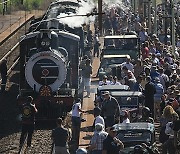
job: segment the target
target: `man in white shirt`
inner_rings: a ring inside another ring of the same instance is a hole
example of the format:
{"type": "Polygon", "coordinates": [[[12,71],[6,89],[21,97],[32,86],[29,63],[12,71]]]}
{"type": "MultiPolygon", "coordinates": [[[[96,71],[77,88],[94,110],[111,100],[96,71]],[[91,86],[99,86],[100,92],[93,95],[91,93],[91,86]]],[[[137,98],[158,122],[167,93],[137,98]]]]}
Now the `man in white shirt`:
{"type": "Polygon", "coordinates": [[[81,117],[80,113],[84,113],[86,112],[82,110],[81,107],[81,100],[79,97],[78,99],[74,101],[74,105],[72,107],[72,120],[71,118],[72,122],[72,136],[73,140],[78,141],[79,135],[78,136],[80,129],[81,120],[80,115],[81,117]]]}

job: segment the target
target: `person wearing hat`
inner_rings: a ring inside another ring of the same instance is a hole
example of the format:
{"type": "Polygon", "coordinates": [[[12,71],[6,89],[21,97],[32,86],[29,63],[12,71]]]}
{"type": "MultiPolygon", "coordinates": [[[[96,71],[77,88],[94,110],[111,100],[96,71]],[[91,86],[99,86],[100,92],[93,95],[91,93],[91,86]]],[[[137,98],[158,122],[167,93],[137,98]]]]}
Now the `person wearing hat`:
{"type": "Polygon", "coordinates": [[[117,135],[117,131],[115,127],[111,127],[109,130],[108,136],[106,138],[103,142],[103,149],[102,154],[119,154],[119,151],[124,148],[124,144],[116,137],[117,135]]]}
{"type": "Polygon", "coordinates": [[[154,114],[156,120],[158,116],[159,118],[160,116],[160,105],[161,99],[164,93],[164,88],[162,84],[161,85],[160,80],[157,76],[155,79],[155,85],[156,93],[154,95],[154,100],[155,106],[154,104],[155,109],[154,107],[154,114]]]}
{"type": "Polygon", "coordinates": [[[103,95],[104,96],[104,100],[102,104],[102,114],[105,121],[105,124],[106,128],[109,127],[113,126],[115,124],[115,120],[116,118],[119,119],[120,107],[118,102],[115,98],[110,95],[109,91],[105,91],[103,95]]]}
{"type": "Polygon", "coordinates": [[[90,142],[90,146],[88,148],[89,151],[91,151],[91,154],[102,154],[103,146],[103,142],[106,138],[108,134],[108,133],[104,131],[104,125],[100,124],[102,123],[97,123],[95,126],[95,130],[90,142]]]}

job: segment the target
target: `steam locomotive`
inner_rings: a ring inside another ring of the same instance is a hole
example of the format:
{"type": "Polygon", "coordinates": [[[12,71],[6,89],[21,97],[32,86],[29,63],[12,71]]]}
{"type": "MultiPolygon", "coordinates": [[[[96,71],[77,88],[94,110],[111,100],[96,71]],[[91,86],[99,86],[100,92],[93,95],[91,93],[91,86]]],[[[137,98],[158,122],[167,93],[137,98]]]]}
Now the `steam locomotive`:
{"type": "MultiPolygon", "coordinates": [[[[32,22],[28,33],[21,37],[20,46],[20,73],[19,94],[18,101],[19,105],[25,103],[27,95],[33,96],[35,105],[38,109],[37,120],[51,120],[60,117],[64,116],[66,112],[70,111],[73,104],[74,99],[78,97],[82,97],[82,93],[80,87],[82,83],[81,75],[79,67],[83,54],[83,42],[81,41],[83,38],[83,31],[81,27],[72,28],[68,26],[64,26],[63,23],[57,22],[56,18],[46,18],[46,20],[41,20],[46,17],[44,16],[38,19],[34,22],[32,22]],[[59,28],[63,25],[63,28],[59,28]]],[[[53,9],[53,5],[50,6],[51,10],[53,9]]],[[[67,6],[70,7],[70,4],[67,6]]]]}

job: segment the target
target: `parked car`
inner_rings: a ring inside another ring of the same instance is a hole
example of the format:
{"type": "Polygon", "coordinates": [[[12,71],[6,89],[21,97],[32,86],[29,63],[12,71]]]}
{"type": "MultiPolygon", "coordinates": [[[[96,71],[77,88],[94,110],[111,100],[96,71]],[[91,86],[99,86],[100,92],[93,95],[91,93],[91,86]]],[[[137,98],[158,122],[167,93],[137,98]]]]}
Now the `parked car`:
{"type": "Polygon", "coordinates": [[[102,56],[105,55],[128,55],[133,59],[135,60],[139,58],[140,54],[140,48],[139,37],[138,39],[137,35],[114,35],[110,36],[105,36],[104,39],[104,46],[102,50],[102,56]]]}
{"type": "Polygon", "coordinates": [[[113,92],[128,91],[129,90],[129,86],[125,85],[102,85],[104,86],[99,86],[97,89],[95,96],[95,102],[94,100],[95,106],[99,106],[99,107],[102,105],[98,104],[103,101],[103,95],[102,95],[105,91],[109,91],[111,95],[112,91],[113,92]]]}
{"type": "Polygon", "coordinates": [[[102,77],[105,75],[110,76],[108,75],[118,76],[117,71],[118,67],[119,68],[118,72],[121,73],[121,64],[126,61],[127,58],[131,58],[130,57],[129,55],[103,55],[103,57],[101,59],[100,66],[98,72],[99,79],[102,80],[102,77]]]}
{"type": "Polygon", "coordinates": [[[114,91],[110,93],[112,94],[111,95],[116,98],[120,106],[121,111],[120,115],[123,115],[124,113],[124,111],[128,111],[130,116],[130,121],[132,122],[137,121],[138,118],[141,117],[142,113],[141,112],[142,108],[144,105],[144,96],[141,92],[135,91],[114,91]]]}
{"type": "MultiPolygon", "coordinates": [[[[121,154],[133,154],[134,150],[134,147],[137,145],[145,144],[149,147],[148,148],[155,152],[156,150],[157,152],[157,148],[155,140],[155,128],[154,124],[144,122],[142,123],[134,123],[122,124],[118,124],[114,125],[114,126],[117,131],[117,138],[121,140],[123,143],[125,147],[122,151],[121,149],[121,154]]],[[[144,153],[149,154],[149,152],[145,149],[146,152],[144,153]]]]}

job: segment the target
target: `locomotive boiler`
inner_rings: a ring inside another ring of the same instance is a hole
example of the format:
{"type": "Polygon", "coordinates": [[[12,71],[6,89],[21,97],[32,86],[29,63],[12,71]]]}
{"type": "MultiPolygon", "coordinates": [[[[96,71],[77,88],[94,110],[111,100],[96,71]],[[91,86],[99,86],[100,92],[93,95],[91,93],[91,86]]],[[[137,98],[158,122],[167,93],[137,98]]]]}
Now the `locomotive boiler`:
{"type": "Polygon", "coordinates": [[[74,34],[67,32],[61,31],[57,29],[42,29],[35,32],[31,32],[21,37],[20,48],[20,75],[19,92],[18,103],[21,104],[25,102],[28,95],[32,95],[35,103],[39,111],[37,115],[37,119],[42,120],[54,119],[58,117],[62,116],[71,109],[73,102],[75,98],[81,95],[79,91],[81,78],[79,67],[79,63],[81,59],[79,45],[80,37],[74,34]]]}

